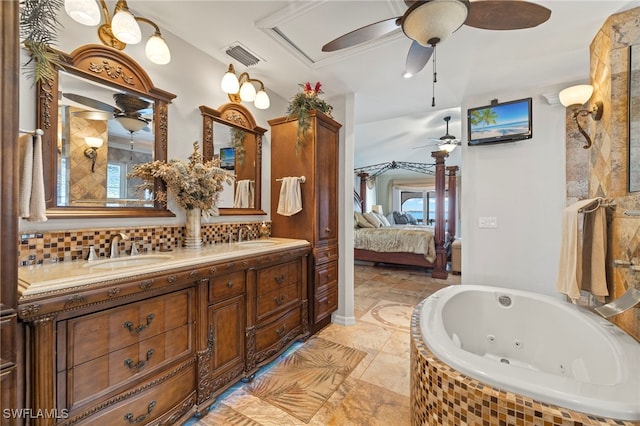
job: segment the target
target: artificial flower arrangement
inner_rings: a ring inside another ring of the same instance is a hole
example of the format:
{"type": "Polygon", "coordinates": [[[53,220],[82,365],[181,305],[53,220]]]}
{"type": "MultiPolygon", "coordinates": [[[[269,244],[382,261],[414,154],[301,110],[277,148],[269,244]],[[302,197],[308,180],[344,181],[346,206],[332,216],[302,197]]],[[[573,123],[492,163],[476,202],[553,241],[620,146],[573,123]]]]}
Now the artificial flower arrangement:
{"type": "MultiPolygon", "coordinates": [[[[182,160],[156,161],[135,165],[127,177],[139,177],[145,182],[138,188],[142,190],[147,189],[154,191],[154,179],[159,178],[166,182],[167,190],[175,195],[178,204],[187,210],[200,209],[205,217],[212,215],[218,215],[217,205],[220,193],[223,189],[223,183],[233,184],[234,174],[219,167],[220,163],[219,158],[204,162],[199,150],[199,145],[197,141],[193,143],[194,150],[187,163],[182,160]]],[[[156,194],[156,199],[166,205],[167,199],[167,193],[159,190],[156,194]]]]}
{"type": "Polygon", "coordinates": [[[299,150],[304,143],[305,135],[310,126],[309,111],[314,110],[320,111],[331,117],[333,107],[317,96],[323,93],[321,89],[321,83],[317,82],[312,88],[310,81],[299,85],[304,90],[296,94],[291,101],[288,107],[287,112],[290,117],[297,117],[298,121],[297,137],[296,146],[296,150],[299,150]]]}

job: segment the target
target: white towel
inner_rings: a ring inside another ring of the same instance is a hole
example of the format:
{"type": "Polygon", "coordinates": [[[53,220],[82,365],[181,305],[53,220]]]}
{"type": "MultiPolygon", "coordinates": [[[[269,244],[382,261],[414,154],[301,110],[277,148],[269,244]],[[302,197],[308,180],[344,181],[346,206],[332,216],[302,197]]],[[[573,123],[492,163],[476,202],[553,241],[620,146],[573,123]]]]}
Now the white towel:
{"type": "Polygon", "coordinates": [[[300,179],[297,177],[283,177],[278,204],[277,213],[284,216],[290,216],[294,215],[302,210],[302,203],[300,183],[300,179]]]}
{"type": "Polygon", "coordinates": [[[246,179],[247,180],[240,180],[236,182],[236,190],[235,194],[233,208],[254,208],[254,181],[246,179]]]}
{"type": "Polygon", "coordinates": [[[574,302],[579,299],[583,272],[583,256],[582,251],[583,247],[582,236],[580,230],[581,226],[579,214],[581,209],[594,203],[599,199],[588,199],[579,201],[565,208],[563,212],[561,248],[556,286],[556,291],[567,295],[574,302]]]}
{"type": "Polygon", "coordinates": [[[40,222],[47,221],[42,156],[42,139],[40,135],[24,135],[19,138],[22,166],[19,191],[19,216],[29,221],[40,222]]]}

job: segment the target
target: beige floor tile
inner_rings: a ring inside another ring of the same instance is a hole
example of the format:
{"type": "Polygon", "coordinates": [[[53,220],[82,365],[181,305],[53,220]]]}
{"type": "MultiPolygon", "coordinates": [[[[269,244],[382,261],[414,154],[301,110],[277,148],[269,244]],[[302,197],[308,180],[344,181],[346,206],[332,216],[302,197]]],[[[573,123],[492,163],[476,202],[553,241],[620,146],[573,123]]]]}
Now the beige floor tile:
{"type": "Polygon", "coordinates": [[[410,332],[411,317],[415,307],[414,303],[409,304],[386,300],[382,300],[377,303],[366,313],[360,318],[363,321],[399,330],[405,331],[406,333],[410,332]]]}
{"type": "Polygon", "coordinates": [[[408,397],[410,393],[410,360],[400,356],[390,354],[383,352],[379,352],[366,370],[360,377],[360,379],[408,397]]]}

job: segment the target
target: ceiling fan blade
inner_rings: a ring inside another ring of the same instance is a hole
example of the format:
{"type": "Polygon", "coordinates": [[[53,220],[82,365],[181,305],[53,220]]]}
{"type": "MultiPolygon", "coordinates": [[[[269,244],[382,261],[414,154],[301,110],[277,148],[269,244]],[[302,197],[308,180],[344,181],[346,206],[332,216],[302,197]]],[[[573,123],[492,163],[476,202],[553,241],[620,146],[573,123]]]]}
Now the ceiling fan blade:
{"type": "Polygon", "coordinates": [[[470,7],[469,14],[464,24],[476,28],[491,30],[510,30],[530,28],[537,26],[548,20],[551,14],[551,10],[543,6],[523,0],[519,1],[509,0],[484,0],[471,2],[470,7]]]}
{"type": "Polygon", "coordinates": [[[433,46],[423,46],[416,41],[413,41],[408,52],[406,63],[406,67],[405,71],[410,74],[414,75],[421,71],[425,66],[428,61],[432,55],[433,51],[433,46]]]}
{"type": "Polygon", "coordinates": [[[105,111],[90,111],[83,110],[79,111],[76,111],[72,113],[73,116],[87,120],[106,121],[114,117],[111,112],[105,111]]]}
{"type": "Polygon", "coordinates": [[[321,50],[324,52],[330,52],[354,46],[361,43],[377,38],[381,37],[399,28],[398,21],[400,17],[395,17],[368,25],[352,31],[337,38],[324,45],[321,50]]]}
{"type": "Polygon", "coordinates": [[[64,97],[70,100],[98,110],[109,112],[113,113],[119,111],[119,110],[111,105],[105,103],[82,95],[71,93],[63,93],[63,97],[64,97]]]}

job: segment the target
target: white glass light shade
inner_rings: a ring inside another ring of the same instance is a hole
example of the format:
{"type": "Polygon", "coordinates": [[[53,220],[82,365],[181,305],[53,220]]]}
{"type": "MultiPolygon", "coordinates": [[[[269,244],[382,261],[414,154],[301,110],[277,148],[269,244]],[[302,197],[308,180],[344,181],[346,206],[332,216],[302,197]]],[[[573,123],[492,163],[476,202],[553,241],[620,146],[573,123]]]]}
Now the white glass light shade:
{"type": "Polygon", "coordinates": [[[439,146],[440,150],[445,151],[448,153],[452,152],[456,147],[457,145],[454,143],[445,143],[440,145],[439,146]]]}
{"type": "Polygon", "coordinates": [[[146,127],[148,123],[146,121],[135,118],[124,116],[119,116],[115,118],[126,130],[133,133],[139,131],[145,127],[146,127]]]}
{"type": "Polygon", "coordinates": [[[566,107],[573,105],[582,105],[586,103],[591,97],[593,93],[593,86],[589,85],[576,85],[567,88],[559,92],[559,98],[562,105],[566,107]]]}
{"type": "Polygon", "coordinates": [[[81,24],[89,26],[94,26],[99,23],[101,18],[99,6],[95,0],[65,0],[64,5],[66,13],[75,21],[81,24]]]}
{"type": "Polygon", "coordinates": [[[248,81],[245,81],[240,88],[240,90],[239,94],[241,99],[246,102],[253,102],[256,98],[256,90],[253,84],[248,81]]]}
{"type": "Polygon", "coordinates": [[[98,137],[85,137],[85,141],[88,146],[92,148],[99,148],[103,145],[104,141],[102,138],[98,137]]]}
{"type": "Polygon", "coordinates": [[[458,0],[432,0],[419,6],[409,14],[402,23],[402,28],[405,34],[410,38],[425,47],[430,46],[430,40],[434,43],[443,41],[462,25],[466,20],[468,13],[468,8],[464,3],[458,0]]]}
{"type": "Polygon", "coordinates": [[[127,10],[121,10],[115,14],[111,22],[112,32],[117,39],[127,44],[138,44],[141,40],[141,30],[133,15],[127,10]]]}
{"type": "Polygon", "coordinates": [[[228,71],[223,77],[221,84],[221,88],[225,93],[232,94],[238,93],[239,89],[239,84],[238,80],[236,76],[233,72],[228,71]]]}
{"type": "Polygon", "coordinates": [[[171,59],[170,51],[165,41],[159,33],[154,33],[148,40],[145,47],[145,52],[147,57],[154,63],[162,65],[169,63],[171,59]]]}
{"type": "Polygon", "coordinates": [[[259,91],[256,95],[254,104],[256,108],[261,109],[268,109],[270,106],[270,100],[268,95],[264,89],[263,89],[259,91]]]}

